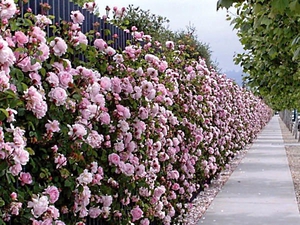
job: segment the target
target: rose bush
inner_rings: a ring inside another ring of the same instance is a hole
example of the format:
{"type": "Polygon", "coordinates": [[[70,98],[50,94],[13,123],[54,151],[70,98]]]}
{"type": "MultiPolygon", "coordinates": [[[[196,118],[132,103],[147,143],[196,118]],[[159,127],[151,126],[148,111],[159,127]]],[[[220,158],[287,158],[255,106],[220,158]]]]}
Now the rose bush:
{"type": "Polygon", "coordinates": [[[85,224],[87,217],[110,224],[170,224],[176,221],[186,225],[190,222],[183,216],[188,209],[188,202],[197,191],[207,185],[238,151],[250,142],[271,117],[271,109],[264,102],[230,80],[207,67],[204,59],[186,60],[185,46],[175,46],[172,42],[159,43],[133,28],[134,40],[123,50],[115,50],[94,31],[84,34],[80,32],[80,25],[85,17],[78,11],[70,13],[72,21],[52,25],[53,36],[46,37],[45,29],[52,22],[47,17],[27,12],[22,19],[13,0],[1,0],[0,76],[0,147],[0,185],[3,191],[0,195],[1,224],[10,221],[14,224],[32,224],[36,225],[55,224],[85,224]],[[145,42],[141,46],[140,39],[145,42]]]}

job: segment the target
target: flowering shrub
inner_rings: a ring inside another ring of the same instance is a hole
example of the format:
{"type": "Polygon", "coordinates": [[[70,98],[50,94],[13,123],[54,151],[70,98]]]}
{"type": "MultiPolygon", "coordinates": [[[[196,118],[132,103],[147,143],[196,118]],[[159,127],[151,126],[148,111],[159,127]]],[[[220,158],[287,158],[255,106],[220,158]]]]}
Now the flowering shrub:
{"type": "Polygon", "coordinates": [[[1,0],[0,77],[0,147],[1,189],[0,202],[1,214],[0,225],[11,220],[13,224],[32,224],[36,225],[55,224],[85,224],[87,218],[99,219],[107,224],[138,224],[145,225],[155,222],[159,224],[170,224],[175,221],[189,224],[182,215],[189,209],[186,204],[195,192],[201,188],[221,170],[235,153],[249,143],[270,118],[271,110],[260,100],[225,77],[206,67],[205,60],[186,60],[185,46],[176,46],[170,42],[164,44],[156,42],[133,27],[133,35],[136,39],[122,51],[114,49],[96,34],[93,42],[94,31],[84,34],[80,32],[80,25],[85,18],[79,11],[70,12],[72,21],[53,26],[53,37],[46,37],[45,29],[51,22],[46,16],[27,13],[21,19],[12,0],[1,0]],[[139,43],[139,38],[146,42],[142,47],[139,43]]]}

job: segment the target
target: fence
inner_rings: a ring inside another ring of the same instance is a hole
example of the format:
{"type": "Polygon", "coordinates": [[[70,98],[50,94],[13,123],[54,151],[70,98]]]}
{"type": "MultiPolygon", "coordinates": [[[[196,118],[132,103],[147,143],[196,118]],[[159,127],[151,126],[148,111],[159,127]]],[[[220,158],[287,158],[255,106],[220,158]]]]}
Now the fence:
{"type": "Polygon", "coordinates": [[[297,110],[284,110],[279,113],[280,117],[287,127],[292,133],[295,138],[296,140],[297,138],[300,143],[300,127],[299,114],[297,110]]]}
{"type": "MultiPolygon", "coordinates": [[[[101,34],[101,38],[107,41],[109,40],[114,40],[114,44],[109,45],[115,49],[125,49],[127,40],[131,40],[132,38],[130,33],[128,33],[112,24],[108,23],[104,20],[85,9],[83,9],[76,4],[67,0],[29,0],[28,3],[24,3],[23,0],[19,0],[18,4],[21,10],[22,17],[29,7],[34,14],[38,14],[42,13],[42,9],[40,5],[42,3],[46,3],[50,5],[51,9],[47,11],[47,15],[54,15],[55,17],[52,23],[59,23],[60,20],[71,21],[70,17],[71,11],[79,10],[84,15],[85,19],[81,27],[83,34],[87,32],[94,29],[94,24],[97,23],[99,24],[97,31],[101,34]],[[117,39],[113,39],[113,34],[117,34],[118,38],[117,39]],[[106,30],[110,30],[110,34],[106,34],[106,30]]],[[[50,28],[47,29],[48,35],[51,34],[50,28]]]]}

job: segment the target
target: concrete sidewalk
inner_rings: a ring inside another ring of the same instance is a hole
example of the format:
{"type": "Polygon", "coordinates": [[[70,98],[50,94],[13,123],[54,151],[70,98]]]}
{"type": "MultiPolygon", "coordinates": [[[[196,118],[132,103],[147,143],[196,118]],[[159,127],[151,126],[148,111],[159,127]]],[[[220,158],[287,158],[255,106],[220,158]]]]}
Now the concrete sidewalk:
{"type": "Polygon", "coordinates": [[[218,194],[206,212],[198,223],[198,225],[292,225],[300,225],[300,218],[295,195],[294,188],[283,142],[278,116],[274,116],[265,128],[261,132],[240,164],[232,174],[222,189],[218,194]]]}

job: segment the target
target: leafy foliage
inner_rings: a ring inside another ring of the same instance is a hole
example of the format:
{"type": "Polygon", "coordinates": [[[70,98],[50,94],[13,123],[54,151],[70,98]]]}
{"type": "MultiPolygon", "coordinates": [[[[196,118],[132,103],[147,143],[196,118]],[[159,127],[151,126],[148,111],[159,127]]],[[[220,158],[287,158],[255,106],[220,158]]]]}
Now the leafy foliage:
{"type": "Polygon", "coordinates": [[[27,12],[21,17],[14,2],[7,0],[5,4],[0,3],[1,10],[7,10],[0,15],[1,34],[0,43],[0,131],[0,224],[48,224],[63,225],[84,224],[89,217],[104,224],[170,224],[174,222],[192,224],[183,217],[190,207],[188,202],[196,191],[217,175],[235,153],[249,143],[270,118],[272,111],[263,101],[218,73],[209,69],[202,58],[193,59],[182,44],[177,46],[171,41],[160,43],[136,29],[131,30],[133,38],[124,50],[115,50],[104,40],[95,35],[94,30],[83,35],[80,25],[85,18],[79,11],[71,14],[71,22],[63,21],[53,25],[48,17],[27,12]],[[47,37],[45,32],[48,28],[52,29],[53,36],[47,37]]]}
{"type": "Polygon", "coordinates": [[[299,84],[299,53],[300,49],[299,34],[299,26],[300,18],[299,2],[292,0],[281,1],[277,0],[269,1],[258,0],[235,4],[238,14],[232,21],[234,28],[238,30],[238,34],[240,41],[244,48],[245,52],[236,56],[236,63],[240,63],[243,67],[245,72],[249,74],[247,78],[248,85],[252,87],[257,93],[267,99],[272,106],[278,110],[286,108],[299,108],[299,100],[300,95],[298,90],[299,84]]]}

